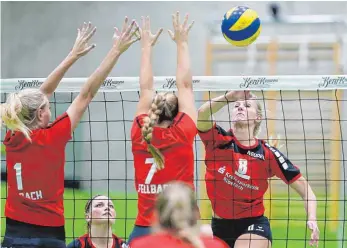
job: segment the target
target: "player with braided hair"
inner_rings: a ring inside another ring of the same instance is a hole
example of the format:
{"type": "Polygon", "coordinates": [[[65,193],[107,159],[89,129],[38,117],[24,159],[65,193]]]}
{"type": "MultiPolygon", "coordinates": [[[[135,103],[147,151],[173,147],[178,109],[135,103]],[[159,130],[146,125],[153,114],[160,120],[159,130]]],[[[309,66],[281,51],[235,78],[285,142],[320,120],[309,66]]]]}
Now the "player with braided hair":
{"type": "Polygon", "coordinates": [[[185,182],[194,188],[194,159],[193,144],[194,138],[197,133],[196,125],[197,119],[197,112],[195,108],[188,45],[188,33],[194,23],[188,25],[188,15],[186,15],[183,25],[179,21],[178,11],[173,17],[174,32],[169,31],[171,38],[176,42],[178,58],[177,62],[176,83],[178,91],[177,95],[170,93],[160,93],[155,95],[154,100],[153,75],[151,61],[152,48],[155,44],[162,30],[158,31],[156,35],[151,35],[149,18],[142,18],[141,39],[142,50],[140,78],[140,98],[137,108],[136,116],[131,130],[132,150],[134,158],[135,174],[135,186],[138,193],[138,212],[134,229],[129,238],[129,242],[136,238],[150,233],[154,217],[154,211],[156,196],[167,186],[170,181],[177,180],[185,182]]]}

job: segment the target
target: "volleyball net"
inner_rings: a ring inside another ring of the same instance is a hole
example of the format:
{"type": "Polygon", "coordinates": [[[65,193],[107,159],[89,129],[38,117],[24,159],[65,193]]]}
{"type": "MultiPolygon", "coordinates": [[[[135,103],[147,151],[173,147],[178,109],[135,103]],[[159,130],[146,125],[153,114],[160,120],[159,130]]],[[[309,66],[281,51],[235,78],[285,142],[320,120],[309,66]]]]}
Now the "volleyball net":
{"type": "MultiPolygon", "coordinates": [[[[299,167],[304,177],[308,180],[317,196],[318,206],[317,215],[320,232],[320,247],[347,247],[347,214],[346,209],[347,171],[346,167],[347,143],[347,77],[343,75],[316,75],[312,76],[270,76],[194,77],[193,82],[197,109],[206,101],[229,90],[251,90],[262,104],[265,111],[259,138],[267,140],[279,136],[280,150],[295,164],[299,167]]],[[[109,195],[114,202],[117,213],[117,220],[113,231],[121,237],[128,238],[137,214],[137,199],[134,183],[133,157],[131,151],[130,130],[139,98],[139,78],[111,77],[106,79],[99,92],[89,106],[66,149],[65,183],[67,188],[64,196],[65,202],[66,230],[67,242],[85,233],[84,206],[91,196],[98,194],[109,195]]],[[[270,220],[273,234],[273,247],[308,247],[310,232],[306,227],[306,216],[303,202],[298,195],[279,179],[273,178],[267,193],[264,197],[267,216],[270,220]]],[[[50,101],[53,120],[67,109],[87,79],[83,78],[64,78],[50,101]]],[[[211,216],[211,208],[206,193],[204,179],[204,147],[198,136],[194,140],[195,160],[195,181],[203,222],[209,223],[211,216]]],[[[1,79],[1,103],[5,102],[9,93],[29,88],[39,88],[45,79],[39,78],[25,78],[21,79],[1,79]]],[[[176,91],[175,77],[155,77],[154,87],[158,91],[176,91]]],[[[219,125],[226,129],[231,127],[230,108],[226,106],[214,116],[219,125]]],[[[1,160],[2,176],[1,200],[2,212],[7,197],[5,155],[3,151],[1,160]]],[[[2,213],[2,236],[4,235],[4,217],[2,213]]],[[[2,129],[2,141],[5,133],[2,129]]]]}

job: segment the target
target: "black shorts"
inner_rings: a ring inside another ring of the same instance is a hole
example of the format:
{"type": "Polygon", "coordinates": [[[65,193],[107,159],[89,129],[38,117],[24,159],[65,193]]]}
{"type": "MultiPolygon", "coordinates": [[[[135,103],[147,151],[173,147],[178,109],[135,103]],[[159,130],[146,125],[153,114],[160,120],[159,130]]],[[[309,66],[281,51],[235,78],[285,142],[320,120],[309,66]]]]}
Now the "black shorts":
{"type": "Polygon", "coordinates": [[[218,237],[224,241],[232,248],[233,248],[237,238],[243,234],[249,233],[258,235],[263,237],[267,239],[272,242],[272,234],[268,218],[264,216],[247,218],[237,219],[224,219],[212,218],[212,222],[211,224],[214,236],[218,237]]]}
{"type": "Polygon", "coordinates": [[[34,225],[17,221],[7,218],[6,219],[6,229],[5,234],[2,245],[3,248],[30,247],[38,247],[42,248],[46,247],[55,248],[66,248],[65,239],[65,231],[64,226],[58,227],[50,227],[34,225]]]}

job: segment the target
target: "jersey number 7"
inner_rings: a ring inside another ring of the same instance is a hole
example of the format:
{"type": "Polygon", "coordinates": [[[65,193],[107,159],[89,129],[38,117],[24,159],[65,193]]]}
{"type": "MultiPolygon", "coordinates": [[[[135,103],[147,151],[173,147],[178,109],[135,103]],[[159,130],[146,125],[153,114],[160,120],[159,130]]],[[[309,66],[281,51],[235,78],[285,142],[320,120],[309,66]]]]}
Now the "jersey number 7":
{"type": "Polygon", "coordinates": [[[147,176],[145,180],[145,184],[150,184],[154,175],[155,174],[157,165],[156,164],[154,160],[154,158],[147,158],[145,162],[145,164],[151,164],[151,166],[147,176]]]}

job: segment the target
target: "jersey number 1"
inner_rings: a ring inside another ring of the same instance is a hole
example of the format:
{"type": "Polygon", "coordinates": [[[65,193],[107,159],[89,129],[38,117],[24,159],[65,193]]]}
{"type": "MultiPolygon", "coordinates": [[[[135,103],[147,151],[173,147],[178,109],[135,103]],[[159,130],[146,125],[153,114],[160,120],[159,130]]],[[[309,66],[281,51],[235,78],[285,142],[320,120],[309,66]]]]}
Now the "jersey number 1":
{"type": "Polygon", "coordinates": [[[154,160],[154,158],[147,158],[145,162],[145,164],[152,164],[147,176],[145,180],[145,184],[150,184],[154,175],[155,171],[156,173],[156,168],[157,166],[154,160]]]}
{"type": "Polygon", "coordinates": [[[16,163],[14,166],[15,171],[16,169],[16,173],[17,189],[19,190],[23,190],[22,176],[21,163],[16,163]]]}

